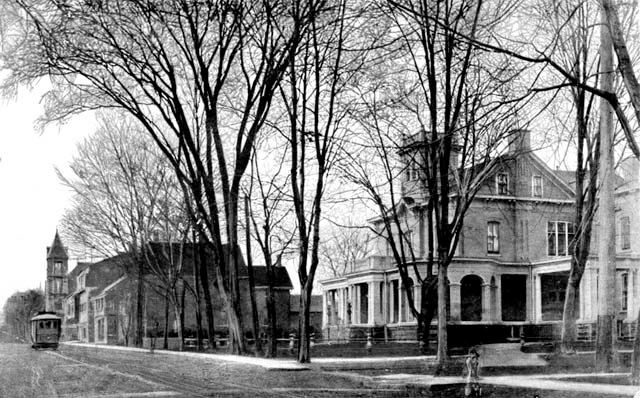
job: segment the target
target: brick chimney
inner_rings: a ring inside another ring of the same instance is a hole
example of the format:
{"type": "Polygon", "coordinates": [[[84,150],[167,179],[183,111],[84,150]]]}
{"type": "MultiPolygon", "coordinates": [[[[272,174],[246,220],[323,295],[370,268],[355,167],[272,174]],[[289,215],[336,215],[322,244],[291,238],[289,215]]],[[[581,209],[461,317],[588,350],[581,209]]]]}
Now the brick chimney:
{"type": "Polygon", "coordinates": [[[511,132],[508,138],[509,141],[508,154],[513,155],[517,155],[529,152],[531,151],[531,146],[530,131],[525,129],[519,129],[511,132]]]}

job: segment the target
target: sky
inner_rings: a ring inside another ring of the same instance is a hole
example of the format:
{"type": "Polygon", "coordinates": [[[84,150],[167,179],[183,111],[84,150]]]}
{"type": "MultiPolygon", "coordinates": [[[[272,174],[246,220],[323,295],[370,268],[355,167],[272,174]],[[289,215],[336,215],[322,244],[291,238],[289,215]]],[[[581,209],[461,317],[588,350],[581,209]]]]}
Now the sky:
{"type": "Polygon", "coordinates": [[[64,171],[75,151],[76,144],[93,131],[96,124],[93,115],[82,115],[63,125],[50,126],[42,132],[36,128],[35,121],[44,111],[39,99],[46,89],[46,84],[42,84],[32,90],[23,89],[15,99],[0,101],[0,251],[2,258],[0,267],[0,309],[9,296],[15,292],[44,286],[46,275],[46,247],[51,245],[58,223],[71,196],[70,192],[60,184],[55,172],[55,166],[64,171]]]}

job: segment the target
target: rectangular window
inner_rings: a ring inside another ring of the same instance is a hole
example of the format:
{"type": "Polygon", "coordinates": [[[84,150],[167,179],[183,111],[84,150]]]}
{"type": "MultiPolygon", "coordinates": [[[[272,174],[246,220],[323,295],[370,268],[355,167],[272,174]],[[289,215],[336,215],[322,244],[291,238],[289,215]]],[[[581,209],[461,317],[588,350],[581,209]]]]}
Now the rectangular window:
{"type": "Polygon", "coordinates": [[[561,221],[554,221],[552,222],[548,222],[547,231],[548,255],[551,256],[563,256],[570,255],[573,249],[574,228],[572,223],[561,221]]]}
{"type": "Polygon", "coordinates": [[[532,178],[532,196],[535,197],[542,197],[543,195],[543,181],[542,176],[534,175],[532,178]]]}
{"type": "Polygon", "coordinates": [[[60,275],[62,272],[62,262],[57,261],[57,262],[54,263],[54,273],[58,275],[60,275]]]}
{"type": "Polygon", "coordinates": [[[625,216],[620,219],[620,234],[621,250],[630,250],[630,221],[629,217],[625,216]]]}
{"type": "Polygon", "coordinates": [[[628,293],[628,273],[624,273],[622,274],[621,275],[621,310],[623,311],[627,311],[628,293]]]}
{"type": "Polygon", "coordinates": [[[504,173],[498,173],[496,177],[496,190],[498,195],[508,195],[508,174],[504,173]]]}
{"type": "Polygon", "coordinates": [[[60,279],[56,278],[55,280],[54,278],[53,293],[62,293],[62,282],[60,279]]]}
{"type": "Polygon", "coordinates": [[[487,253],[499,253],[499,222],[488,222],[487,227],[487,253]]]}
{"type": "Polygon", "coordinates": [[[415,181],[419,180],[420,174],[420,169],[419,165],[415,160],[411,159],[409,159],[405,170],[406,176],[406,180],[409,181],[415,181]]]}

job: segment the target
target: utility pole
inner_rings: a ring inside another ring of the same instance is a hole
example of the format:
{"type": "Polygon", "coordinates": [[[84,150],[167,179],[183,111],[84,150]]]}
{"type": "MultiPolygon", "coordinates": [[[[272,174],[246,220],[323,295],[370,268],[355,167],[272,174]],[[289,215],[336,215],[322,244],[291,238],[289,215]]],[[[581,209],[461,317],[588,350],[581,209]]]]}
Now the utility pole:
{"type": "MultiPolygon", "coordinates": [[[[614,181],[615,177],[613,162],[613,111],[607,100],[600,99],[600,166],[598,170],[598,181],[600,185],[599,211],[598,272],[598,308],[595,364],[597,371],[611,371],[614,365],[616,356],[615,309],[614,303],[615,291],[615,277],[616,259],[615,244],[614,181]]],[[[606,14],[603,9],[601,13],[601,22],[600,35],[601,39],[600,56],[600,89],[605,92],[613,92],[613,81],[614,77],[612,41],[607,21],[606,14]]]]}

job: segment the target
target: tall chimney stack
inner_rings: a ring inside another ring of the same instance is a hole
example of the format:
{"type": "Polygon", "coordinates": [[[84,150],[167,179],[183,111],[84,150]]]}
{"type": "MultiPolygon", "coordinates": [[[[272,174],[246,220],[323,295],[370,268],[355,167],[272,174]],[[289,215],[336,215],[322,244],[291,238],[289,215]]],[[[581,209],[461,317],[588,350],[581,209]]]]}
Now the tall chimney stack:
{"type": "Polygon", "coordinates": [[[511,132],[510,136],[508,138],[509,142],[508,153],[511,155],[518,155],[532,151],[531,150],[530,130],[524,129],[519,129],[511,132]]]}

